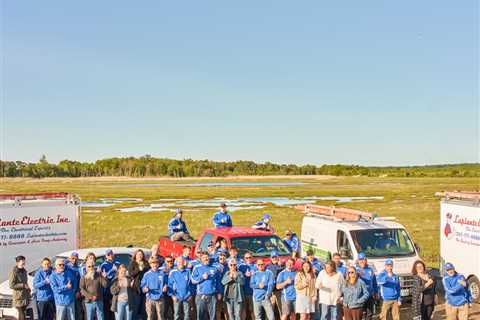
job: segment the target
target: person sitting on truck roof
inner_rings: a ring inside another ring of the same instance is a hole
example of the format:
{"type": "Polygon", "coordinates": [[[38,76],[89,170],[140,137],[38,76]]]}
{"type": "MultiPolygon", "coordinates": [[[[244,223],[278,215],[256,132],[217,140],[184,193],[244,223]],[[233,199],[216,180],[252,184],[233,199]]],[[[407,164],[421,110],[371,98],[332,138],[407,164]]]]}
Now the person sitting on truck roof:
{"type": "Polygon", "coordinates": [[[214,216],[212,220],[215,228],[228,227],[232,227],[233,225],[231,217],[228,212],[226,203],[221,203],[220,205],[220,209],[214,216]]]}
{"type": "Polygon", "coordinates": [[[38,314],[39,319],[44,320],[53,320],[55,313],[55,307],[52,288],[51,287],[49,278],[52,272],[51,262],[50,259],[45,257],[41,262],[41,266],[35,273],[33,281],[33,287],[35,288],[36,294],[37,307],[39,315],[38,314]]]}
{"type": "Polygon", "coordinates": [[[332,256],[332,261],[335,263],[336,267],[336,271],[341,273],[344,276],[342,277],[346,277],[347,273],[347,268],[346,268],[341,260],[341,257],[339,253],[333,253],[332,256]]]}
{"type": "Polygon", "coordinates": [[[357,259],[357,264],[355,267],[357,271],[359,277],[365,284],[369,293],[369,298],[365,304],[366,320],[371,320],[374,314],[375,300],[378,299],[378,289],[376,280],[376,276],[374,271],[369,265],[365,253],[359,252],[357,259]]]}
{"type": "Polygon", "coordinates": [[[72,272],[65,268],[65,260],[60,258],[55,261],[55,269],[50,276],[50,282],[54,296],[56,308],[56,319],[62,319],[75,320],[75,293],[77,288],[74,287],[76,280],[74,275],[72,272]]]}
{"type": "Polygon", "coordinates": [[[386,320],[390,311],[393,320],[400,320],[400,313],[399,309],[401,304],[400,285],[400,281],[398,276],[393,271],[393,260],[389,258],[385,262],[385,270],[380,273],[377,277],[377,281],[379,288],[380,294],[383,301],[382,305],[381,314],[381,320],[386,320]]]}
{"type": "Polygon", "coordinates": [[[285,232],[285,238],[283,239],[286,244],[291,248],[292,252],[292,257],[296,258],[299,252],[300,247],[298,238],[294,232],[293,232],[289,229],[288,228],[285,232]]]}
{"type": "Polygon", "coordinates": [[[219,274],[216,268],[211,264],[209,256],[207,252],[202,252],[201,257],[201,264],[194,267],[191,278],[193,284],[197,286],[196,290],[197,298],[196,296],[197,319],[206,319],[215,320],[216,316],[215,309],[216,311],[216,300],[222,298],[218,293],[218,288],[219,274]]]}
{"type": "Polygon", "coordinates": [[[274,233],[275,232],[273,226],[269,223],[271,222],[271,218],[270,214],[266,213],[261,217],[263,218],[250,227],[258,230],[262,230],[269,231],[274,233]]]}
{"type": "Polygon", "coordinates": [[[446,263],[444,267],[446,271],[442,281],[445,291],[446,309],[447,319],[468,319],[469,307],[472,303],[471,296],[465,277],[462,275],[457,273],[452,263],[446,263]]]}
{"type": "Polygon", "coordinates": [[[182,218],[183,214],[183,210],[181,209],[176,209],[175,215],[170,221],[168,225],[169,236],[172,241],[192,241],[192,239],[187,228],[186,224],[183,220],[182,218]]]}

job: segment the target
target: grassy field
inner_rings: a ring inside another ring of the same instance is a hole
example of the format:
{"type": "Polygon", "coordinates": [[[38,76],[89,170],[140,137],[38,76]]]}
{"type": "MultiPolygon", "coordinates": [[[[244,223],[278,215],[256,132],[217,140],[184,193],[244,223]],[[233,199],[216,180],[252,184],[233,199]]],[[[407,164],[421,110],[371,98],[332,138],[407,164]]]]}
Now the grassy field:
{"type": "MultiPolygon", "coordinates": [[[[63,179],[0,179],[0,193],[24,192],[59,191],[73,192],[81,196],[82,200],[94,200],[107,197],[132,197],[145,199],[141,205],[148,205],[162,198],[185,198],[196,199],[254,197],[294,197],[317,196],[384,196],[383,200],[347,203],[341,206],[371,211],[383,216],[395,216],[409,231],[421,248],[421,254],[430,266],[437,266],[439,254],[439,199],[434,196],[434,192],[446,190],[479,190],[480,180],[476,178],[379,178],[357,177],[313,177],[303,176],[292,179],[292,177],[253,177],[210,179],[181,179],[181,183],[203,182],[214,181],[235,182],[240,181],[305,182],[305,185],[281,187],[184,187],[175,186],[179,179],[147,179],[139,180],[118,178],[84,179],[67,178],[63,179]],[[144,184],[161,182],[162,186],[142,187],[131,186],[138,183],[144,184]]],[[[108,208],[87,208],[82,213],[82,247],[110,246],[131,244],[150,247],[157,240],[159,235],[166,233],[166,226],[172,215],[172,212],[126,213],[118,212],[117,208],[140,205],[131,203],[120,203],[108,208]]],[[[257,220],[263,212],[271,213],[277,232],[282,233],[288,227],[300,233],[302,214],[289,207],[282,207],[269,204],[267,208],[258,210],[242,210],[231,213],[235,225],[248,226],[257,220]]],[[[185,218],[192,234],[197,235],[205,228],[211,226],[211,217],[215,210],[195,207],[195,211],[185,209],[185,218]]],[[[319,204],[332,205],[332,201],[318,201],[319,204]]]]}

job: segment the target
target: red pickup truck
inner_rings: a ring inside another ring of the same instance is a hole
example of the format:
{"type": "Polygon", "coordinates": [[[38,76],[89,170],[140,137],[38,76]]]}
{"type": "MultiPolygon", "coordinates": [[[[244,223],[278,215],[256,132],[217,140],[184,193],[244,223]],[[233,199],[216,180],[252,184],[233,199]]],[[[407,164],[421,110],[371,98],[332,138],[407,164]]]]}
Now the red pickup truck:
{"type": "Polygon", "coordinates": [[[197,241],[173,241],[167,236],[160,237],[158,245],[159,255],[164,256],[171,256],[176,257],[182,255],[183,246],[186,245],[192,247],[191,258],[194,259],[197,247],[202,251],[207,251],[208,244],[211,242],[217,244],[223,239],[225,239],[229,248],[233,246],[237,247],[239,252],[239,257],[243,258],[245,253],[250,252],[255,260],[262,258],[269,263],[271,251],[276,251],[280,258],[281,262],[285,262],[291,255],[291,249],[274,233],[267,231],[244,227],[227,227],[223,228],[214,228],[205,230],[201,236],[197,241]]]}

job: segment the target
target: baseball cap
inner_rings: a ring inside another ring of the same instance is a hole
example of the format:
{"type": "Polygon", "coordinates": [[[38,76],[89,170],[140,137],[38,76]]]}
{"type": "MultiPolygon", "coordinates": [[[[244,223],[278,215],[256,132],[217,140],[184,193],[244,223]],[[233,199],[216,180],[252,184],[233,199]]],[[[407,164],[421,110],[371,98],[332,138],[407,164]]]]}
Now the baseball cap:
{"type": "Polygon", "coordinates": [[[266,213],[263,215],[263,220],[268,220],[266,219],[270,220],[271,218],[270,214],[266,213]]]}
{"type": "Polygon", "coordinates": [[[15,261],[17,262],[26,260],[25,256],[21,255],[19,255],[15,257],[15,261]]]}
{"type": "Polygon", "coordinates": [[[273,250],[275,251],[272,251],[270,255],[272,257],[270,258],[278,257],[279,256],[277,251],[273,250]]]}
{"type": "Polygon", "coordinates": [[[451,263],[447,263],[444,265],[444,269],[447,271],[450,270],[455,269],[453,264],[451,263]]]}
{"type": "Polygon", "coordinates": [[[106,256],[111,255],[113,254],[113,250],[111,249],[107,249],[105,253],[106,256]]]}
{"type": "Polygon", "coordinates": [[[393,265],[394,264],[392,259],[389,258],[385,260],[385,265],[393,265]]]}
{"type": "Polygon", "coordinates": [[[71,253],[70,256],[70,257],[74,257],[78,258],[78,256],[79,256],[77,252],[76,253],[75,251],[71,253]]]}
{"type": "Polygon", "coordinates": [[[365,253],[361,252],[358,254],[358,260],[365,260],[366,258],[366,257],[365,253]]]}

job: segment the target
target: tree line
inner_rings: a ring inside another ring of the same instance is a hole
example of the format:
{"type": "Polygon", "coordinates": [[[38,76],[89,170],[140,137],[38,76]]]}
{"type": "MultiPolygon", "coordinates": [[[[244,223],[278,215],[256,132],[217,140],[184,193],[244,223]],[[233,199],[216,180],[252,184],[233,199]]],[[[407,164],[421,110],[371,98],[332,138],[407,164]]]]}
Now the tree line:
{"type": "Polygon", "coordinates": [[[30,163],[19,161],[0,161],[0,177],[32,177],[36,178],[53,177],[89,177],[112,176],[147,177],[163,176],[178,177],[216,177],[250,175],[266,176],[271,175],[322,175],[345,176],[428,177],[480,177],[480,163],[454,164],[442,165],[373,167],[353,165],[305,165],[265,163],[256,163],[252,161],[241,161],[227,162],[203,160],[178,160],[162,158],[155,158],[148,155],[137,158],[133,157],[100,159],[94,162],[83,162],[68,160],[61,161],[57,164],[49,163],[44,155],[37,163],[30,163]]]}

